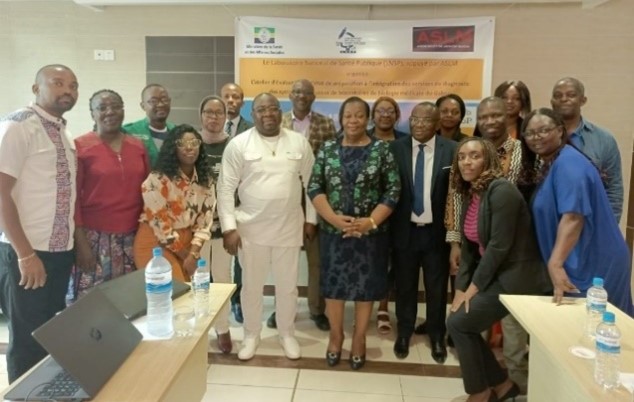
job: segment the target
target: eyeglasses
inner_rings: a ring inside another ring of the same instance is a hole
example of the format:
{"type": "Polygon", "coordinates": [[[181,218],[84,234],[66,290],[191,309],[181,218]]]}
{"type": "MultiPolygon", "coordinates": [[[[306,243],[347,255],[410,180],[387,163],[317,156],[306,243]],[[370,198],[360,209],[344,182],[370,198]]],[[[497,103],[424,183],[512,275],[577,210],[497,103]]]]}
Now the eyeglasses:
{"type": "Polygon", "coordinates": [[[122,111],[125,105],[121,104],[111,104],[109,105],[101,105],[97,106],[92,110],[97,111],[102,113],[108,110],[110,110],[116,112],[122,111]]]}
{"type": "Polygon", "coordinates": [[[433,118],[424,117],[417,117],[413,116],[409,118],[410,123],[414,125],[419,124],[425,124],[427,125],[434,124],[438,121],[437,120],[433,118]]]}
{"type": "Polygon", "coordinates": [[[202,142],[200,139],[192,139],[188,140],[178,139],[175,142],[177,147],[180,148],[185,148],[189,147],[191,148],[195,148],[199,147],[202,142]]]}
{"type": "Polygon", "coordinates": [[[162,97],[164,98],[151,98],[146,101],[147,104],[153,106],[157,106],[162,103],[162,104],[169,105],[171,104],[171,98],[167,97],[162,97]]]}
{"type": "Polygon", "coordinates": [[[374,114],[378,114],[380,116],[385,116],[390,117],[395,115],[396,113],[397,112],[393,109],[376,109],[374,114]]]}
{"type": "Polygon", "coordinates": [[[209,118],[213,117],[217,117],[219,118],[227,116],[225,115],[227,114],[223,111],[219,111],[203,110],[202,113],[204,116],[209,118]]]}
{"type": "Polygon", "coordinates": [[[256,109],[254,109],[254,112],[259,115],[262,115],[268,112],[269,113],[276,113],[280,112],[280,110],[279,106],[269,106],[267,107],[259,107],[256,109]]]}
{"type": "Polygon", "coordinates": [[[544,138],[553,131],[553,130],[558,128],[558,126],[552,126],[550,127],[543,127],[539,129],[535,130],[525,131],[522,135],[524,138],[529,139],[533,138],[540,139],[544,138]]]}

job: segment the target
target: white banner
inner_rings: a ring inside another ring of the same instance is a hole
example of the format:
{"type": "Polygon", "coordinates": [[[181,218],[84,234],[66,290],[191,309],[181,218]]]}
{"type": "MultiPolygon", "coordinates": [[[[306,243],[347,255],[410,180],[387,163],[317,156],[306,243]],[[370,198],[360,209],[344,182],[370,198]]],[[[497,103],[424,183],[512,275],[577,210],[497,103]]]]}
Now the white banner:
{"type": "MultiPolygon", "coordinates": [[[[404,116],[409,116],[412,107],[422,101],[433,101],[445,94],[456,93],[466,101],[468,112],[463,125],[467,132],[474,124],[474,112],[479,100],[489,95],[491,85],[494,33],[494,17],[485,17],[429,20],[373,21],[354,20],[350,21],[297,19],[256,17],[241,17],[236,19],[236,78],[244,90],[247,100],[262,92],[270,92],[278,96],[285,110],[291,109],[288,97],[292,83],[298,79],[308,79],[314,84],[317,99],[314,105],[315,110],[336,118],[340,102],[350,96],[356,95],[371,103],[380,96],[389,96],[397,100],[404,116]]],[[[397,129],[409,131],[405,118],[397,129]]],[[[250,108],[245,106],[244,111],[248,114],[250,108]]]]}

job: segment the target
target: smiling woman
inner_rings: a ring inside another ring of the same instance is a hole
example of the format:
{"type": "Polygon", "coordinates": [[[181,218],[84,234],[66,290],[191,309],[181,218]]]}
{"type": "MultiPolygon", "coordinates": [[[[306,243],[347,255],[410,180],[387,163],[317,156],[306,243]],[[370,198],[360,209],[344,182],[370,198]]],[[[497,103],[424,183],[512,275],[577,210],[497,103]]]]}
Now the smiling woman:
{"type": "Polygon", "coordinates": [[[478,137],[473,137],[464,140],[459,144],[452,168],[460,173],[453,178],[457,191],[463,195],[465,215],[462,226],[461,257],[455,284],[456,292],[451,309],[452,313],[447,320],[447,327],[457,349],[465,390],[469,395],[468,401],[493,400],[506,400],[519,395],[519,387],[510,380],[506,371],[501,368],[490,348],[479,334],[509,313],[499,300],[499,294],[542,294],[550,288],[532,227],[529,209],[517,187],[504,177],[496,148],[488,141],[478,137]]]}
{"type": "Polygon", "coordinates": [[[588,157],[567,143],[564,123],[560,115],[551,109],[541,108],[530,113],[526,118],[522,127],[522,134],[530,151],[536,154],[542,161],[539,170],[534,171],[534,183],[537,187],[531,203],[540,250],[554,285],[554,300],[559,303],[565,294],[579,290],[583,295],[592,285],[593,277],[603,277],[608,296],[608,301],[630,315],[634,316],[630,284],[631,275],[629,251],[612,211],[600,173],[588,157]]]}
{"type": "Polygon", "coordinates": [[[194,273],[203,243],[209,240],[216,200],[211,170],[207,161],[207,157],[202,147],[202,136],[190,125],[179,125],[170,131],[159,153],[157,165],[144,182],[141,188],[144,204],[139,227],[134,243],[134,259],[138,269],[143,269],[152,257],[152,248],[158,246],[163,248],[163,255],[172,265],[173,277],[182,281],[189,281],[190,277],[194,273]]]}
{"type": "Polygon", "coordinates": [[[75,216],[77,227],[75,234],[76,254],[76,264],[72,271],[70,297],[72,302],[97,284],[118,277],[134,270],[132,246],[138,223],[138,219],[143,203],[139,189],[149,172],[149,162],[146,150],[141,141],[122,132],[121,127],[124,117],[124,104],[120,96],[112,90],[105,89],[97,92],[91,97],[89,104],[95,127],[93,131],[75,139],[78,161],[77,185],[78,189],[78,208],[75,216]]]}

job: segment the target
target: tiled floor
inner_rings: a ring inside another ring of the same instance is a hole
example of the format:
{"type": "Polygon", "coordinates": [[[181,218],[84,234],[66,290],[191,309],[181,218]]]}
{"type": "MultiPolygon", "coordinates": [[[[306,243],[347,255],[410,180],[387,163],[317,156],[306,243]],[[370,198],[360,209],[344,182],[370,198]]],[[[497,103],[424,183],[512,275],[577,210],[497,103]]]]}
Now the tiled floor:
{"type": "MultiPolygon", "coordinates": [[[[215,335],[210,335],[211,364],[207,376],[208,387],[203,401],[238,402],[246,401],[279,402],[319,402],[331,400],[339,402],[432,402],[459,401],[464,394],[461,378],[456,378],[458,363],[453,350],[449,348],[449,356],[444,366],[451,369],[446,372],[439,371],[441,376],[407,375],[408,368],[417,368],[422,366],[443,367],[432,360],[426,337],[414,335],[408,358],[404,360],[397,360],[392,351],[395,334],[379,335],[373,323],[367,338],[368,365],[358,372],[351,371],[344,360],[334,371],[327,368],[324,358],[327,342],[327,333],[318,330],[309,318],[305,299],[300,299],[296,327],[296,335],[302,347],[302,359],[292,363],[283,357],[283,352],[278,344],[276,331],[266,327],[265,322],[273,308],[273,297],[265,297],[263,320],[262,341],[255,358],[248,363],[240,362],[235,355],[242,337],[242,329],[232,319],[231,331],[234,341],[234,354],[228,357],[221,357],[215,347],[215,335]],[[394,368],[397,373],[388,373],[394,368]]],[[[353,304],[346,305],[346,337],[351,338],[353,304]]],[[[421,320],[424,315],[424,305],[419,305],[419,316],[421,320]]],[[[344,359],[349,349],[349,341],[344,346],[344,359]]]]}

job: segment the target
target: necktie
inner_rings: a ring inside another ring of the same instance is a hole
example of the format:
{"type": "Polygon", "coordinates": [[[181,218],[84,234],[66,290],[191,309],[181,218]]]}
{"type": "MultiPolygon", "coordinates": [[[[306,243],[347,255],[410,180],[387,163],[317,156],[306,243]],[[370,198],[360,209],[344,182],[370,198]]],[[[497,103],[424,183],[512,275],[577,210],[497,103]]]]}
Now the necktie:
{"type": "Polygon", "coordinates": [[[414,188],[414,192],[413,211],[416,215],[420,216],[424,211],[424,169],[425,159],[424,150],[425,144],[418,144],[419,150],[417,157],[415,165],[414,188]]]}
{"type": "Polygon", "coordinates": [[[227,133],[230,137],[232,134],[232,130],[231,130],[233,125],[233,121],[229,120],[226,125],[225,129],[226,135],[227,133]]]}

